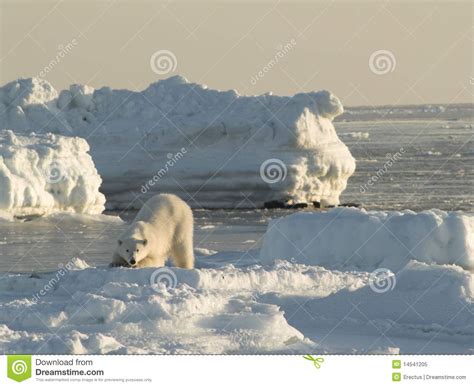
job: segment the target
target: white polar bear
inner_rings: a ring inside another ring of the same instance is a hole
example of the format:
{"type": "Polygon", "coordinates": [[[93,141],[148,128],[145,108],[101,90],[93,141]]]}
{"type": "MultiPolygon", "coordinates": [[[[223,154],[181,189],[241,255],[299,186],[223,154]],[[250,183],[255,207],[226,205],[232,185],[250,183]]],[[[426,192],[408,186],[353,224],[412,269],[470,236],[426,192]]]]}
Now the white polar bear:
{"type": "Polygon", "coordinates": [[[170,194],[159,194],[149,199],[139,211],[130,227],[120,236],[117,247],[113,255],[111,266],[148,267],[162,267],[170,255],[175,266],[190,269],[194,267],[193,241],[193,214],[191,208],[177,196],[170,194]]]}

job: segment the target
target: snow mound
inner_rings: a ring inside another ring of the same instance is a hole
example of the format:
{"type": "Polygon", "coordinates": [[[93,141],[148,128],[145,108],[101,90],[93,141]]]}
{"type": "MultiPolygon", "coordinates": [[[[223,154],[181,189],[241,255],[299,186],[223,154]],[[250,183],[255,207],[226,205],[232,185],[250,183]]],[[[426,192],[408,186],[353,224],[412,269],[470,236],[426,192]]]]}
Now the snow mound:
{"type": "Polygon", "coordinates": [[[88,152],[89,148],[85,139],[49,134],[16,135],[11,130],[1,130],[0,135],[0,211],[16,216],[43,215],[56,212],[75,212],[89,214],[100,214],[104,209],[105,198],[99,191],[101,179],[88,152]]]}
{"type": "Polygon", "coordinates": [[[0,128],[8,128],[17,131],[40,131],[47,125],[48,131],[87,138],[95,164],[104,181],[103,188],[111,204],[120,207],[128,206],[138,192],[149,197],[156,191],[178,193],[189,192],[195,199],[190,204],[196,207],[235,207],[244,205],[262,207],[265,202],[275,200],[302,202],[318,201],[326,205],[339,204],[339,197],[355,168],[355,162],[347,147],[339,139],[332,123],[332,119],[343,112],[341,102],[328,91],[297,94],[292,97],[283,97],[267,94],[259,96],[240,96],[234,91],[219,91],[189,82],[182,77],[177,76],[152,84],[143,91],[113,90],[107,87],[96,90],[88,86],[76,85],[57,93],[48,82],[36,79],[20,80],[1,87],[4,114],[0,114],[0,128]]]}
{"type": "MultiPolygon", "coordinates": [[[[287,323],[283,313],[277,306],[260,303],[253,296],[249,281],[252,277],[259,283],[259,273],[254,276],[249,273],[234,277],[234,281],[247,282],[243,291],[235,284],[227,289],[209,279],[236,275],[240,270],[228,268],[225,273],[203,270],[186,270],[177,268],[129,270],[125,269],[85,268],[81,270],[76,262],[66,265],[55,273],[34,274],[34,276],[9,274],[0,279],[0,309],[0,332],[3,338],[0,342],[0,350],[12,352],[57,353],[223,353],[290,353],[307,351],[313,344],[287,323]],[[177,280],[168,288],[153,281],[162,270],[177,280]]],[[[270,273],[267,278],[272,281],[263,286],[270,288],[280,287],[275,276],[270,273]]],[[[335,289],[345,285],[337,284],[335,289]]]]}
{"type": "Polygon", "coordinates": [[[470,269],[474,269],[474,216],[458,212],[446,212],[438,210],[430,210],[417,213],[408,210],[399,212],[368,211],[354,208],[338,208],[326,212],[308,213],[298,213],[271,221],[265,234],[260,257],[262,262],[267,264],[279,259],[339,269],[346,268],[358,270],[373,270],[379,267],[397,271],[407,264],[410,259],[429,263],[454,264],[470,269]]]}
{"type": "MultiPolygon", "coordinates": [[[[474,293],[474,284],[472,275],[466,271],[456,266],[441,265],[431,265],[412,261],[396,275],[392,288],[386,288],[384,292],[378,293],[369,285],[353,291],[345,289],[329,297],[310,300],[306,305],[309,312],[336,321],[346,318],[358,320],[364,323],[368,320],[377,323],[383,332],[400,329],[400,325],[413,329],[420,329],[425,332],[453,333],[474,335],[474,317],[471,311],[474,293]]],[[[405,330],[405,336],[410,333],[405,330]]]]}

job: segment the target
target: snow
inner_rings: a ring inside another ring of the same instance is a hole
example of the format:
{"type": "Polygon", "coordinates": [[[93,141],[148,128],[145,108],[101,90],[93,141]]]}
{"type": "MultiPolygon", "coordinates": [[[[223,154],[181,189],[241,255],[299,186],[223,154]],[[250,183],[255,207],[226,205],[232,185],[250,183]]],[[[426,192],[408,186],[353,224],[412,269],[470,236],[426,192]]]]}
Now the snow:
{"type": "Polygon", "coordinates": [[[331,310],[331,319],[341,319],[351,310],[354,305],[358,306],[355,313],[361,319],[365,318],[370,321],[383,320],[394,322],[411,327],[416,327],[435,330],[441,328],[446,331],[452,331],[463,334],[474,334],[474,319],[469,309],[474,295],[474,283],[470,273],[456,266],[442,265],[431,265],[411,261],[404,269],[397,273],[395,286],[392,291],[382,294],[375,293],[370,287],[365,287],[352,291],[345,289],[332,297],[312,300],[307,305],[309,311],[331,310]],[[407,308],[407,304],[413,306],[405,313],[399,313],[407,308]],[[383,301],[384,308],[379,307],[383,301]],[[419,297],[423,294],[422,301],[419,297]]]}
{"type": "MultiPolygon", "coordinates": [[[[228,264],[215,269],[200,268],[192,270],[173,268],[157,269],[95,268],[78,259],[67,263],[56,272],[31,275],[7,274],[0,279],[0,350],[4,353],[49,353],[90,354],[159,353],[167,354],[206,353],[322,353],[387,353],[404,351],[405,342],[389,335],[405,334],[436,347],[442,339],[445,352],[473,349],[465,339],[474,334],[474,318],[469,308],[472,304],[473,286],[471,274],[456,266],[411,262],[398,274],[395,289],[383,294],[374,292],[370,286],[370,273],[330,271],[325,268],[281,261],[269,266],[236,267],[228,264]],[[324,330],[329,326],[336,327],[342,323],[346,337],[354,330],[367,335],[364,344],[328,345],[334,338],[324,339],[324,330]],[[156,270],[166,270],[175,280],[170,288],[152,280],[156,275],[156,270]],[[374,337],[380,336],[381,329],[390,337],[391,343],[382,345],[374,337]],[[367,334],[367,319],[375,326],[367,334]]],[[[223,260],[227,253],[218,253],[223,260]]],[[[212,260],[217,257],[197,258],[212,260]]]]}
{"type": "Polygon", "coordinates": [[[265,235],[261,252],[261,261],[268,264],[278,259],[286,259],[296,262],[322,266],[334,269],[373,270],[379,267],[397,271],[407,264],[410,259],[430,263],[455,264],[468,269],[474,269],[474,216],[460,212],[448,212],[437,210],[428,210],[417,213],[410,211],[369,211],[353,208],[337,208],[326,212],[308,213],[297,213],[283,218],[272,220],[265,235]]]}
{"type": "MultiPolygon", "coordinates": [[[[421,152],[417,155],[424,156],[440,156],[444,155],[440,152],[438,151],[428,150],[430,151],[421,152]]],[[[456,157],[455,155],[454,157],[456,157]]]]}
{"type": "Polygon", "coordinates": [[[370,134],[367,132],[349,132],[347,133],[339,133],[339,136],[343,138],[349,137],[347,138],[349,138],[361,140],[370,138],[370,134]]]}
{"type": "Polygon", "coordinates": [[[0,210],[0,221],[12,221],[14,220],[14,216],[10,213],[6,211],[2,210],[0,210]]]}
{"type": "Polygon", "coordinates": [[[87,142],[80,138],[48,134],[16,135],[13,131],[3,130],[0,134],[0,211],[15,216],[43,215],[61,211],[91,214],[99,214],[104,210],[105,196],[99,192],[101,179],[88,152],[89,148],[87,142]]]}
{"type": "Polygon", "coordinates": [[[276,306],[262,304],[253,300],[250,293],[234,297],[227,291],[223,292],[217,288],[212,278],[224,275],[213,270],[204,270],[203,274],[197,270],[169,269],[177,276],[179,286],[167,289],[149,282],[155,269],[131,271],[102,268],[86,268],[79,271],[78,266],[87,267],[85,263],[76,263],[53,286],[47,287],[51,280],[57,277],[56,273],[35,276],[11,275],[1,280],[0,285],[3,295],[0,327],[4,330],[0,344],[2,350],[10,349],[38,353],[190,353],[194,352],[213,353],[261,350],[292,350],[305,348],[306,342],[301,334],[287,324],[282,312],[276,306]],[[30,297],[43,289],[49,290],[33,302],[30,297]],[[52,335],[48,326],[61,331],[59,336],[52,335]],[[22,318],[14,318],[21,309],[22,318]],[[41,313],[41,319],[36,318],[41,313]]]}
{"type": "Polygon", "coordinates": [[[67,128],[67,123],[61,120],[59,115],[60,111],[56,106],[57,92],[47,81],[36,78],[31,78],[27,79],[20,79],[10,83],[0,88],[0,129],[9,129],[16,130],[20,129],[27,132],[33,131],[40,132],[48,131],[58,133],[67,128]]]}
{"type": "Polygon", "coordinates": [[[355,162],[348,149],[337,136],[332,120],[344,111],[341,102],[328,91],[303,93],[290,97],[281,97],[268,94],[257,96],[240,96],[234,91],[216,91],[177,76],[151,84],[144,91],[114,90],[107,87],[96,90],[86,85],[75,85],[58,93],[48,82],[37,79],[25,79],[12,82],[1,88],[0,127],[11,129],[17,132],[46,131],[85,138],[90,145],[94,162],[104,182],[102,189],[107,196],[109,207],[126,208],[139,193],[149,196],[158,191],[176,193],[191,192],[194,196],[191,205],[195,207],[233,207],[242,205],[242,193],[249,194],[250,207],[262,207],[265,202],[273,200],[300,202],[318,201],[328,205],[338,205],[339,198],[355,168],[355,162]],[[261,175],[261,166],[268,160],[276,161],[263,170],[261,175]]]}

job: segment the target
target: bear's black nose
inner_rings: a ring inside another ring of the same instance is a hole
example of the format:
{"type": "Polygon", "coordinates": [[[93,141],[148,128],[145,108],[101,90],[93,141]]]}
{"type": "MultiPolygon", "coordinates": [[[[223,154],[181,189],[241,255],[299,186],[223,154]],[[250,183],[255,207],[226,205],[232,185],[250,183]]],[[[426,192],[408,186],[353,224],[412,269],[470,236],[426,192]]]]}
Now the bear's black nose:
{"type": "Polygon", "coordinates": [[[131,265],[134,265],[136,263],[135,259],[131,259],[130,262],[131,265]]]}

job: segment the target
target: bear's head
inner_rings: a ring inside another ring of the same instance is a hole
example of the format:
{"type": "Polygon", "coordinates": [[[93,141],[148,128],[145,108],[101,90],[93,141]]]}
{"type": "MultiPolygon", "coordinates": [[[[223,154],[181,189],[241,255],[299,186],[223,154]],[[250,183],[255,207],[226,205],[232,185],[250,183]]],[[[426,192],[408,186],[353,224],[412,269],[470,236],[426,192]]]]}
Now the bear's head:
{"type": "Polygon", "coordinates": [[[117,253],[132,267],[136,266],[140,261],[147,257],[148,253],[147,244],[148,243],[147,239],[126,238],[118,240],[118,244],[117,253]]]}

